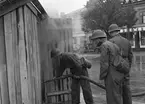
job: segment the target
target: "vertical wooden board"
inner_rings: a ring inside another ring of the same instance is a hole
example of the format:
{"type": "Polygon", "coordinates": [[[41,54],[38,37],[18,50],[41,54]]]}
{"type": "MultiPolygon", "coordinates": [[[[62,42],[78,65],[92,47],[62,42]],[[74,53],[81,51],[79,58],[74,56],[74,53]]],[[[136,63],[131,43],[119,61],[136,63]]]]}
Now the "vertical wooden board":
{"type": "Polygon", "coordinates": [[[13,47],[12,45],[13,58],[14,70],[15,84],[16,91],[15,89],[16,93],[15,91],[16,95],[16,100],[17,104],[22,104],[21,89],[20,76],[20,72],[19,68],[20,70],[19,59],[18,55],[19,53],[18,47],[18,43],[17,39],[18,41],[17,37],[18,39],[17,34],[18,36],[17,29],[17,25],[16,14],[16,10],[12,12],[12,43],[13,47]]]}
{"type": "Polygon", "coordinates": [[[4,30],[4,21],[3,23],[4,20],[2,16],[0,19],[0,74],[1,78],[0,76],[1,84],[1,90],[2,100],[3,102],[1,103],[5,104],[9,104],[9,99],[8,84],[7,72],[6,65],[6,56],[5,51],[6,53],[5,49],[5,45],[4,30]]]}
{"type": "Polygon", "coordinates": [[[37,61],[39,60],[38,56],[39,58],[38,54],[39,55],[37,51],[38,51],[38,47],[39,48],[37,44],[38,42],[37,35],[38,35],[37,31],[38,33],[37,28],[37,20],[34,14],[32,14],[32,20],[34,20],[33,23],[33,41],[32,39],[33,43],[33,48],[34,52],[33,50],[34,65],[34,70],[35,84],[34,82],[35,88],[35,92],[36,100],[36,104],[38,104],[42,101],[40,101],[41,97],[41,88],[39,86],[41,85],[40,80],[40,74],[41,74],[39,70],[40,70],[40,65],[37,64],[41,64],[37,61]]]}
{"type": "Polygon", "coordinates": [[[26,53],[25,46],[26,48],[25,43],[25,38],[24,34],[25,36],[24,32],[25,34],[24,29],[24,19],[23,15],[24,17],[23,12],[24,12],[22,7],[18,9],[18,14],[19,18],[18,25],[19,41],[19,55],[20,69],[20,73],[21,79],[20,77],[21,81],[21,86],[22,102],[24,104],[30,104],[30,102],[28,96],[28,78],[27,74],[26,59],[26,53]]]}
{"type": "MultiPolygon", "coordinates": [[[[64,82],[63,81],[64,91],[67,91],[67,78],[66,78],[63,80],[64,82]]],[[[64,101],[66,102],[68,99],[68,97],[66,93],[64,96],[64,101]]],[[[66,76],[67,72],[66,69],[64,73],[66,76]]]]}
{"type": "Polygon", "coordinates": [[[38,96],[37,95],[38,99],[37,97],[38,103],[39,104],[42,102],[41,96],[42,98],[41,90],[42,86],[41,88],[41,73],[40,60],[40,53],[39,46],[40,48],[39,44],[38,33],[38,28],[37,19],[35,16],[34,18],[34,19],[35,33],[36,31],[35,35],[35,39],[36,49],[36,57],[37,57],[36,61],[36,65],[37,69],[36,67],[37,71],[36,69],[37,74],[38,75],[36,75],[38,79],[37,80],[37,86],[38,86],[37,90],[38,96]]]}
{"type": "Polygon", "coordinates": [[[34,104],[38,104],[36,102],[37,97],[36,99],[36,94],[35,94],[37,90],[36,89],[36,69],[37,71],[36,67],[37,69],[36,64],[36,60],[37,62],[36,56],[37,58],[36,53],[36,48],[35,37],[36,33],[35,30],[36,32],[34,24],[35,21],[33,16],[34,14],[29,10],[30,11],[30,15],[31,27],[31,34],[29,35],[30,37],[30,45],[28,46],[31,46],[31,50],[33,51],[29,51],[32,53],[30,53],[31,57],[30,55],[31,65],[30,63],[31,67],[31,83],[32,87],[33,97],[34,104]]]}
{"type": "Polygon", "coordinates": [[[7,65],[8,78],[9,94],[10,100],[10,104],[16,104],[16,95],[15,91],[16,93],[15,87],[16,89],[15,82],[15,78],[14,71],[15,73],[14,67],[14,63],[13,58],[14,60],[13,55],[13,35],[15,34],[12,34],[12,22],[11,17],[12,19],[12,14],[11,12],[7,14],[4,16],[4,23],[5,37],[6,51],[7,61],[6,59],[7,65]]]}
{"type": "Polygon", "coordinates": [[[26,43],[27,58],[26,62],[27,60],[27,68],[28,72],[27,70],[28,80],[28,95],[30,100],[30,104],[34,104],[34,100],[35,100],[33,97],[33,93],[32,82],[31,84],[32,80],[32,64],[31,60],[32,54],[32,49],[30,41],[31,43],[31,36],[32,34],[31,27],[32,29],[31,24],[31,14],[29,13],[31,13],[27,6],[24,6],[24,16],[25,14],[24,18],[25,24],[25,29],[26,43]]]}

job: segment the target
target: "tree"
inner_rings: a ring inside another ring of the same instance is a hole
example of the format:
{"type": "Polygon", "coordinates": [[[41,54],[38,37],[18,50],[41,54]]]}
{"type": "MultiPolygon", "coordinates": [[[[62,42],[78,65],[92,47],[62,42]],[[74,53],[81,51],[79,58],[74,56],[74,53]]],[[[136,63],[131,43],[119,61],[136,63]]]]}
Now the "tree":
{"type": "Polygon", "coordinates": [[[108,27],[113,23],[115,23],[119,25],[120,26],[127,26],[129,28],[133,26],[136,22],[138,20],[134,17],[136,17],[136,11],[134,9],[133,5],[129,4],[129,6],[125,5],[127,6],[122,5],[120,0],[91,0],[87,3],[86,8],[86,12],[85,10],[82,14],[83,25],[82,23],[82,29],[84,32],[88,32],[92,31],[96,29],[101,29],[108,33],[108,27]]]}

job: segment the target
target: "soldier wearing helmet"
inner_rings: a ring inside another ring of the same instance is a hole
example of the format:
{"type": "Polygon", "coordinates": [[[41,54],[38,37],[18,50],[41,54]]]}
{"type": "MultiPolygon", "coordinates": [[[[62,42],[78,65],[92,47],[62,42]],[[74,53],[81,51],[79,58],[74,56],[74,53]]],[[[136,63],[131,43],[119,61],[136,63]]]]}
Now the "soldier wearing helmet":
{"type": "Polygon", "coordinates": [[[106,96],[107,104],[123,104],[122,98],[122,94],[121,90],[120,85],[119,85],[124,75],[121,73],[117,71],[116,72],[116,67],[114,67],[112,63],[113,63],[114,60],[116,55],[118,55],[119,51],[120,51],[119,47],[115,44],[109,41],[107,41],[107,36],[105,32],[101,30],[95,30],[93,34],[92,33],[92,38],[91,38],[93,42],[96,47],[100,47],[100,80],[104,80],[105,85],[106,89],[106,96]]]}
{"type": "MultiPolygon", "coordinates": [[[[73,53],[62,53],[57,49],[53,49],[51,52],[52,63],[54,63],[53,66],[54,69],[56,74],[55,77],[58,77],[62,75],[65,69],[70,68],[71,73],[74,75],[79,76],[81,75],[89,77],[88,74],[88,70],[87,72],[88,67],[90,70],[91,66],[91,63],[84,58],[85,57],[80,57],[77,55],[73,53]]],[[[84,95],[84,99],[86,103],[87,104],[94,104],[93,100],[92,93],[91,89],[90,84],[87,80],[84,80],[72,79],[71,89],[72,91],[72,104],[80,104],[80,86],[82,87],[83,95],[84,95]]]]}
{"type": "MultiPolygon", "coordinates": [[[[109,27],[108,31],[111,37],[112,37],[109,41],[113,42],[113,43],[117,44],[122,51],[122,57],[128,61],[130,65],[131,68],[133,54],[131,49],[131,45],[129,41],[125,38],[123,37],[119,34],[120,30],[120,29],[117,24],[111,24],[109,27]]],[[[129,80],[130,78],[129,73],[127,73],[124,78],[124,81],[122,87],[122,88],[123,104],[132,104],[132,100],[130,88],[130,84],[129,80]]]]}

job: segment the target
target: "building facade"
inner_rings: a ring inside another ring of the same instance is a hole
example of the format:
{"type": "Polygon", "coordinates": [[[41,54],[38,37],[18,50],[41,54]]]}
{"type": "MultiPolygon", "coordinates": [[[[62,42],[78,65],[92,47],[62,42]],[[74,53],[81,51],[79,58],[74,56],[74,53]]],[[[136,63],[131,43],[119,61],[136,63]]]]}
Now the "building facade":
{"type": "Polygon", "coordinates": [[[72,20],[73,35],[73,49],[76,51],[83,51],[85,42],[86,40],[86,35],[85,34],[82,30],[82,19],[81,14],[85,9],[86,8],[82,8],[80,9],[79,9],[70,13],[66,14],[65,17],[66,18],[71,18],[72,20]]]}
{"type": "Polygon", "coordinates": [[[137,19],[138,19],[136,23],[133,27],[128,30],[127,28],[122,28],[120,31],[121,35],[128,39],[132,44],[132,48],[134,55],[133,61],[136,68],[134,69],[137,70],[145,71],[145,53],[144,55],[145,49],[145,1],[143,0],[122,0],[122,3],[127,6],[128,4],[129,6],[131,2],[134,5],[134,9],[137,11],[136,15],[137,19]],[[128,33],[129,31],[129,35],[128,33]]]}

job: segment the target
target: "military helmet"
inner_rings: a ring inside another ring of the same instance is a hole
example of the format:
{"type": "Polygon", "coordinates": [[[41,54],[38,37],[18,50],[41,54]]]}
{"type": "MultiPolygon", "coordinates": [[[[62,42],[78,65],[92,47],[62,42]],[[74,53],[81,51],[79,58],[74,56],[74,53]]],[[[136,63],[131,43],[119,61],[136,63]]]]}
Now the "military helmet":
{"type": "Polygon", "coordinates": [[[109,27],[109,28],[108,32],[111,33],[109,32],[120,31],[120,29],[117,24],[111,24],[109,27]]]}
{"type": "Polygon", "coordinates": [[[52,58],[60,54],[60,50],[58,49],[52,49],[51,52],[51,56],[50,54],[51,58],[52,58]]]}
{"type": "Polygon", "coordinates": [[[105,32],[99,29],[97,30],[95,30],[92,35],[91,38],[91,40],[93,40],[97,38],[106,38],[107,36],[105,32]]]}

